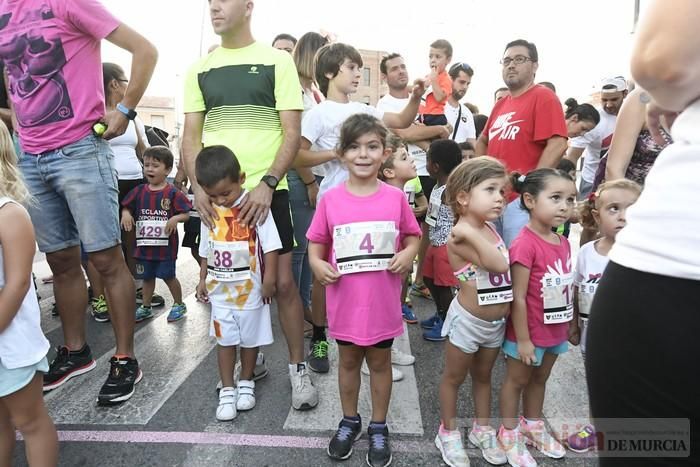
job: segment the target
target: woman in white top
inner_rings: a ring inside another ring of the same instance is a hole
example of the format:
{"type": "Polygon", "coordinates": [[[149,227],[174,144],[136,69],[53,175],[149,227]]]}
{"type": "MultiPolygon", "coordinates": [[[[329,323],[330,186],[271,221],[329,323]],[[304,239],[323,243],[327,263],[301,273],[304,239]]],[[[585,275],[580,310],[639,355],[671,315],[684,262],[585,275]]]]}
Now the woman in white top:
{"type": "Polygon", "coordinates": [[[700,349],[696,341],[700,327],[700,187],[700,38],[697,29],[700,19],[700,3],[696,0],[657,0],[651,2],[638,30],[632,61],[632,74],[648,95],[641,97],[648,102],[648,128],[661,144],[659,116],[664,115],[674,141],[661,152],[645,180],[645,188],[637,203],[627,211],[627,226],[619,233],[609,255],[610,262],[597,289],[589,323],[587,347],[587,371],[591,408],[596,427],[602,433],[630,433],[627,439],[662,439],[664,448],[649,453],[649,458],[622,459],[601,455],[599,465],[700,465],[700,401],[698,397],[700,349]],[[631,419],[645,419],[633,425],[631,419]],[[631,433],[645,433],[641,438],[631,433]],[[689,435],[678,434],[689,429],[689,435]]]}

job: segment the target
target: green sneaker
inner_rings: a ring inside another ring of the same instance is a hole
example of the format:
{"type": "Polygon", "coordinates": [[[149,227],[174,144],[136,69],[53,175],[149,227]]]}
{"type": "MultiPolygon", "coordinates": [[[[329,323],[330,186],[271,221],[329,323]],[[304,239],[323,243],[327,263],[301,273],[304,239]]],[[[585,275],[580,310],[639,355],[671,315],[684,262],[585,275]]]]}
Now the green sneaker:
{"type": "Polygon", "coordinates": [[[104,296],[105,295],[101,295],[91,299],[90,303],[92,310],[92,315],[95,321],[100,322],[109,322],[110,320],[108,305],[104,296]]]}
{"type": "Polygon", "coordinates": [[[141,305],[137,308],[136,313],[135,320],[137,323],[142,321],[148,319],[152,318],[153,316],[152,308],[141,305]]]}
{"type": "Polygon", "coordinates": [[[317,373],[329,373],[328,344],[327,340],[320,340],[318,341],[312,341],[310,353],[307,357],[307,362],[310,369],[317,373]]]}
{"type": "Polygon", "coordinates": [[[186,305],[183,303],[175,303],[171,309],[168,315],[167,320],[169,322],[173,322],[178,321],[183,318],[187,311],[186,305]]]}

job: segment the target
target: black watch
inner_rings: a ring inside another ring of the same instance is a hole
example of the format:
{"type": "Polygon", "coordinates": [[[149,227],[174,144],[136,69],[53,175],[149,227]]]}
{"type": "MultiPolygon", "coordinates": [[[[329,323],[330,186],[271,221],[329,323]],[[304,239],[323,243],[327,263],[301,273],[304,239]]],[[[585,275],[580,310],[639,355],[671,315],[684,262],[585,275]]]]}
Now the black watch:
{"type": "Polygon", "coordinates": [[[279,179],[277,177],[268,174],[261,177],[261,181],[271,188],[272,190],[276,189],[279,183],[279,179]]]}

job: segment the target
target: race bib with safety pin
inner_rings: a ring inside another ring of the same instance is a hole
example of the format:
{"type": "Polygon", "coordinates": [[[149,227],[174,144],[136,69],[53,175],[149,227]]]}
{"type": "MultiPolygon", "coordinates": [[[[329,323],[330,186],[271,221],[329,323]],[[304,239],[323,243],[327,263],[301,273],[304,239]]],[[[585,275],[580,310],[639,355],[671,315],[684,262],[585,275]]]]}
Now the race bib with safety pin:
{"type": "Polygon", "coordinates": [[[432,227],[435,227],[438,218],[441,201],[441,195],[442,190],[433,190],[430,197],[428,209],[426,216],[425,223],[432,227]]]}
{"type": "Polygon", "coordinates": [[[209,251],[207,262],[208,276],[213,279],[222,282],[230,282],[246,280],[251,277],[250,264],[250,256],[249,245],[247,241],[240,241],[226,242],[211,240],[209,242],[209,251]]]}
{"type": "Polygon", "coordinates": [[[395,255],[397,233],[394,221],[377,221],[373,222],[362,222],[339,225],[334,228],[333,246],[337,269],[340,274],[347,274],[361,272],[386,270],[392,257],[395,255]]]}
{"type": "Polygon", "coordinates": [[[579,306],[579,314],[582,319],[588,319],[592,303],[598,284],[596,283],[584,283],[580,285],[578,290],[579,306]]]}
{"type": "Polygon", "coordinates": [[[562,275],[554,275],[542,278],[542,290],[544,310],[544,324],[559,324],[568,322],[572,320],[574,312],[573,307],[573,274],[569,273],[562,275]]]}
{"type": "Polygon", "coordinates": [[[479,305],[487,305],[513,302],[513,292],[510,271],[503,273],[493,273],[478,267],[476,277],[476,281],[478,301],[479,305]]]}
{"type": "Polygon", "coordinates": [[[169,235],[166,234],[165,229],[168,220],[138,220],[136,223],[136,242],[137,246],[168,246],[169,240],[169,235]]]}

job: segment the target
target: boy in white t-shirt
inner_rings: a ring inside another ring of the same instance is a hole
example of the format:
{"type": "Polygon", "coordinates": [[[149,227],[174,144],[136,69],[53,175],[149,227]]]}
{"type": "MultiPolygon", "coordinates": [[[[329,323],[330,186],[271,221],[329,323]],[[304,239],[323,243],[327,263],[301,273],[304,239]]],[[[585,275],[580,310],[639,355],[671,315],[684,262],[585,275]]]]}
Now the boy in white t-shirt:
{"type": "Polygon", "coordinates": [[[241,188],[246,178],[233,152],[225,146],[210,146],[202,150],[196,158],[196,179],[212,202],[218,218],[214,220],[214,227],[210,231],[202,222],[199,254],[201,258],[200,282],[197,287],[197,300],[212,303],[210,335],[217,338],[217,353],[219,370],[222,383],[216,417],[220,421],[234,420],[238,411],[251,410],[255,405],[253,374],[259,347],[273,343],[269,303],[270,298],[275,295],[276,283],[277,252],[282,246],[272,215],[268,215],[263,222],[252,228],[238,220],[240,203],[246,192],[241,188]],[[238,385],[234,387],[234,366],[236,359],[236,345],[241,348],[241,370],[238,385]]]}
{"type": "MultiPolygon", "coordinates": [[[[424,89],[424,80],[416,80],[409,102],[400,113],[382,112],[372,106],[357,102],[350,101],[350,95],[356,93],[362,77],[361,73],[363,62],[360,53],[352,46],[341,43],[327,44],[317,52],[315,76],[320,88],[326,99],[305,114],[302,121],[302,137],[300,149],[295,162],[296,167],[311,167],[323,164],[326,172],[319,188],[318,200],[330,189],[346,181],[348,177],[348,171],[341,163],[336,152],[341,126],[348,117],[360,113],[367,113],[383,121],[385,125],[391,128],[408,128],[415,119],[424,89]]],[[[312,370],[319,373],[329,372],[328,349],[325,332],[325,307],[318,305],[323,302],[322,286],[314,279],[312,305],[312,317],[314,326],[308,363],[312,370]]]]}

